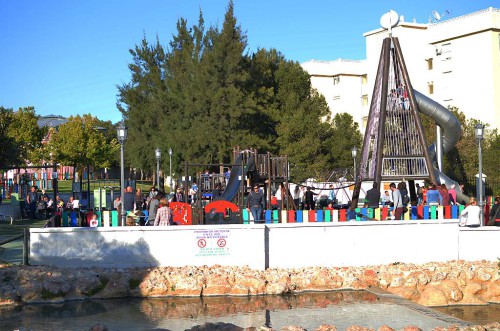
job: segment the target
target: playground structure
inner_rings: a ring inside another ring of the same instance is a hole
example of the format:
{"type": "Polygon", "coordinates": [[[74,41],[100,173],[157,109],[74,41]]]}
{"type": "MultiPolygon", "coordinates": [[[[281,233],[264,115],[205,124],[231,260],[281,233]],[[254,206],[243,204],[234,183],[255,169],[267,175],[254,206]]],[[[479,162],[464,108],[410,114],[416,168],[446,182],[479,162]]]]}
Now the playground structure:
{"type": "MultiPolygon", "coordinates": [[[[456,182],[450,179],[435,166],[438,157],[452,149],[460,137],[461,133],[460,123],[450,111],[441,105],[413,89],[405,64],[398,38],[391,35],[391,28],[398,24],[398,15],[392,11],[381,18],[381,26],[389,30],[389,36],[383,40],[379,64],[375,81],[365,135],[359,164],[351,208],[357,208],[362,181],[372,181],[380,185],[382,181],[395,181],[408,180],[411,201],[416,202],[415,180],[427,180],[432,183],[460,186],[456,182]],[[437,143],[427,147],[419,112],[428,116],[443,130],[442,139],[438,134],[437,143]]],[[[467,201],[467,197],[458,190],[457,195],[458,202],[467,201]]]]}
{"type": "MultiPolygon", "coordinates": [[[[273,156],[269,153],[259,154],[257,150],[250,149],[242,150],[237,146],[233,151],[233,164],[191,164],[187,162],[185,166],[184,188],[185,196],[188,196],[189,180],[189,170],[193,167],[218,167],[222,169],[226,168],[230,169],[230,175],[218,174],[205,172],[197,174],[196,179],[198,190],[192,206],[193,210],[193,223],[198,224],[232,224],[243,223],[246,199],[250,187],[257,184],[262,188],[267,201],[266,206],[270,206],[272,194],[277,184],[288,188],[289,172],[288,160],[286,156],[273,156]],[[213,196],[214,190],[218,186],[225,188],[220,196],[213,196]]],[[[293,208],[293,199],[285,193],[286,200],[283,204],[284,209],[293,208]]]]}

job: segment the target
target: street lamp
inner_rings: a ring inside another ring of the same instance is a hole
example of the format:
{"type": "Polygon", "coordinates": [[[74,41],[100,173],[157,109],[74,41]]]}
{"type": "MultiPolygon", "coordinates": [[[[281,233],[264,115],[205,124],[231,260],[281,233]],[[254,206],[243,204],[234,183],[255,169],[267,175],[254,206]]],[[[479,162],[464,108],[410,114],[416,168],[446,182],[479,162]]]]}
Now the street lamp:
{"type": "MultiPolygon", "coordinates": [[[[54,161],[52,152],[50,152],[50,159],[52,163],[53,168],[52,175],[53,185],[52,183],[54,195],[53,202],[55,205],[57,202],[57,185],[57,163],[55,162],[54,161]]],[[[54,207],[54,211],[56,210],[54,207]]]]}
{"type": "Polygon", "coordinates": [[[168,150],[169,156],[169,162],[170,172],[169,177],[170,175],[170,192],[172,192],[172,148],[169,148],[169,152],[168,150]]]}
{"type": "Polygon", "coordinates": [[[354,162],[354,182],[356,182],[356,164],[357,148],[355,147],[354,146],[351,150],[352,157],[354,162]]]}
{"type": "Polygon", "coordinates": [[[483,224],[484,219],[483,208],[483,185],[482,162],[482,153],[481,142],[483,138],[484,134],[484,125],[480,123],[478,123],[475,127],[475,136],[478,142],[478,157],[479,163],[478,168],[479,166],[478,172],[479,170],[478,187],[478,201],[480,209],[480,226],[484,225],[483,224]]]}
{"type": "Polygon", "coordinates": [[[157,162],[157,187],[159,190],[160,186],[160,176],[159,172],[160,166],[161,152],[159,148],[158,147],[155,151],[156,158],[157,162]]]}
{"type": "Polygon", "coordinates": [[[120,157],[121,181],[121,226],[125,226],[125,209],[123,204],[124,202],[124,190],[125,186],[124,177],[124,144],[127,138],[127,129],[124,124],[123,119],[122,121],[117,127],[117,135],[118,141],[120,144],[121,150],[120,148],[121,154],[120,152],[121,159],[120,157]]]}

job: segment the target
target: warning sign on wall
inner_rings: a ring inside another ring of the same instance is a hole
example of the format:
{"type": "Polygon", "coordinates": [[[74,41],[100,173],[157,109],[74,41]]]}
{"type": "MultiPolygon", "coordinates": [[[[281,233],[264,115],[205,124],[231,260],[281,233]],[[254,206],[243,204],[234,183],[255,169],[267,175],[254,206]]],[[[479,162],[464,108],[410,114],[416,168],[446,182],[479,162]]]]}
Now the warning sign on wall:
{"type": "Polygon", "coordinates": [[[194,231],[195,237],[194,244],[197,250],[196,256],[226,256],[230,254],[229,244],[231,240],[230,237],[230,230],[222,229],[216,229],[212,230],[208,229],[209,230],[198,230],[194,231]]]}

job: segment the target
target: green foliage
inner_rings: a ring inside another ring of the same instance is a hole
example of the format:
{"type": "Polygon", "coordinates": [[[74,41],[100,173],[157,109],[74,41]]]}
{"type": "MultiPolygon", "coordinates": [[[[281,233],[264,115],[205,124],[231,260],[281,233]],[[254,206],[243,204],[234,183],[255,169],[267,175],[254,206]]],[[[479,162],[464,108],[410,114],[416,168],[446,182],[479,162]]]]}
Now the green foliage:
{"type": "Polygon", "coordinates": [[[8,131],[13,119],[12,120],[13,114],[12,109],[7,109],[0,106],[0,164],[8,166],[12,166],[18,164],[18,146],[12,136],[10,136],[8,131]]]}
{"type": "Polygon", "coordinates": [[[42,142],[46,129],[37,127],[37,117],[33,107],[20,108],[15,112],[11,109],[0,107],[0,163],[9,166],[22,166],[29,163],[36,164],[41,164],[42,157],[40,152],[42,149],[42,142]]]}
{"type": "Polygon", "coordinates": [[[109,167],[119,146],[116,138],[111,138],[111,140],[107,140],[104,134],[100,129],[101,122],[91,115],[85,115],[81,116],[77,115],[76,117],[71,116],[68,121],[60,126],[52,132],[51,138],[47,146],[47,151],[51,152],[54,161],[67,165],[84,166],[92,165],[98,167],[109,167]]]}
{"type": "MultiPolygon", "coordinates": [[[[466,118],[464,114],[456,107],[450,107],[450,111],[453,113],[460,123],[462,128],[462,135],[454,148],[444,155],[443,162],[444,171],[449,177],[461,182],[465,182],[467,178],[473,177],[478,171],[478,146],[475,134],[474,129],[479,120],[472,118],[466,118]]],[[[500,137],[497,129],[491,130],[489,124],[485,124],[485,132],[483,144],[483,172],[488,176],[487,180],[495,182],[500,182],[500,175],[497,170],[498,166],[498,157],[500,150],[500,137]]],[[[426,139],[429,144],[435,143],[436,133],[436,127],[434,122],[426,116],[421,116],[421,120],[424,128],[426,139]]]]}
{"type": "MultiPolygon", "coordinates": [[[[348,139],[335,128],[329,117],[330,113],[323,97],[312,90],[309,76],[298,63],[286,60],[278,51],[261,49],[251,55],[246,54],[247,38],[235,18],[233,2],[229,1],[221,28],[214,26],[205,29],[202,12],[196,26],[188,27],[186,20],[181,18],[177,23],[177,34],[173,36],[167,51],[157,42],[152,46],[145,40],[131,52],[134,62],[130,65],[132,81],[119,87],[119,106],[129,126],[129,138],[126,145],[128,160],[133,167],[153,169],[155,165],[153,149],[159,146],[164,156],[170,147],[173,151],[173,171],[179,173],[182,169],[182,161],[187,159],[191,163],[231,163],[231,151],[236,146],[257,149],[260,153],[270,152],[275,155],[287,155],[291,163],[292,174],[298,181],[312,176],[323,180],[333,167],[347,163],[351,156],[345,154],[346,147],[339,144],[344,141],[349,144],[348,149],[360,143],[360,134],[350,118],[348,130],[354,134],[348,139]],[[331,153],[336,149],[343,153],[339,156],[331,153]]],[[[345,124],[340,117],[338,125],[345,124]]]]}

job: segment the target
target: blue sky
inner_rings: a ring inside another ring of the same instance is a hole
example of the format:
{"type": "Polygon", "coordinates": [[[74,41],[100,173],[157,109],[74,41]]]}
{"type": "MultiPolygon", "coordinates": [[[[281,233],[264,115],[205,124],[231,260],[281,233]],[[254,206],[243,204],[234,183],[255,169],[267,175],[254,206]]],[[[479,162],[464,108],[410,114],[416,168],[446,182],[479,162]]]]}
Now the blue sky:
{"type": "MultiPolygon", "coordinates": [[[[128,65],[132,60],[128,50],[139,44],[144,36],[152,42],[157,36],[165,46],[176,32],[176,23],[180,17],[187,19],[190,26],[196,24],[200,9],[203,13],[206,26],[222,24],[228,0],[4,0],[0,0],[0,106],[16,109],[33,105],[38,115],[52,114],[66,116],[90,113],[102,120],[120,121],[121,115],[116,108],[117,86],[130,81],[128,65]]],[[[356,1],[318,0],[301,1],[287,0],[234,0],[235,16],[248,37],[248,51],[252,52],[259,48],[275,48],[290,60],[302,62],[313,59],[332,60],[339,58],[360,59],[365,58],[365,42],[362,33],[379,28],[380,16],[392,8],[410,22],[414,17],[418,23],[426,23],[433,10],[442,13],[449,11],[448,17],[454,17],[490,7],[500,8],[500,0],[458,0],[454,1],[432,0],[409,1],[369,0],[356,1]]]]}

